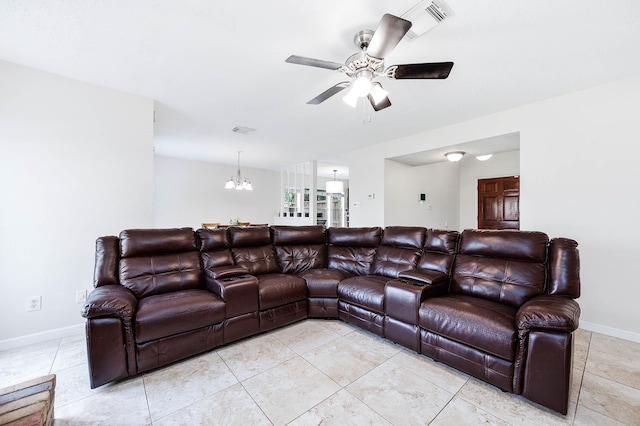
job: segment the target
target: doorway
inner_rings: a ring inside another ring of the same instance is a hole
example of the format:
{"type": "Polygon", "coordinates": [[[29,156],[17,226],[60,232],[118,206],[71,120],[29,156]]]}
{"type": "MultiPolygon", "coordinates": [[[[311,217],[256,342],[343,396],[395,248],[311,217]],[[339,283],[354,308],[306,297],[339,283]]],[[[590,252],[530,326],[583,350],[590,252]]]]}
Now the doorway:
{"type": "Polygon", "coordinates": [[[478,179],[478,211],[477,215],[478,225],[478,229],[520,229],[519,212],[519,197],[520,193],[519,176],[509,176],[487,179],[478,179]]]}

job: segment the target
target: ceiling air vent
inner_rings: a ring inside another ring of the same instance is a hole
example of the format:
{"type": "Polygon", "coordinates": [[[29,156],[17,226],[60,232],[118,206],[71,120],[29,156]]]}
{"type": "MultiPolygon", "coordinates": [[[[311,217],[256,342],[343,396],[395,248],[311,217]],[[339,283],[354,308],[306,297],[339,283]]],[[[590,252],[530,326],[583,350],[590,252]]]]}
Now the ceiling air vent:
{"type": "Polygon", "coordinates": [[[407,35],[410,38],[416,38],[430,30],[442,22],[450,19],[454,14],[448,5],[442,0],[423,0],[403,15],[401,17],[412,22],[412,26],[407,35]]]}
{"type": "Polygon", "coordinates": [[[233,132],[242,134],[246,135],[255,131],[256,129],[251,128],[247,127],[239,126],[237,126],[232,129],[233,132]]]}

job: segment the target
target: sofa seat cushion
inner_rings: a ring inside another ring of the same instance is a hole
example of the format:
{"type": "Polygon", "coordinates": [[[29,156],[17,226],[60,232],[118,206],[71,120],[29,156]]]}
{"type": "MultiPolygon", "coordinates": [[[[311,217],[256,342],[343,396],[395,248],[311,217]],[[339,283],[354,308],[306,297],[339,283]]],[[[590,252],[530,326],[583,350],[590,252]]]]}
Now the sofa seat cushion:
{"type": "Polygon", "coordinates": [[[297,275],[306,281],[309,293],[309,297],[334,298],[338,298],[337,290],[339,283],[343,280],[351,276],[351,274],[340,270],[326,269],[312,269],[303,272],[297,275]]]}
{"type": "Polygon", "coordinates": [[[192,289],[161,294],[143,298],[138,301],[138,307],[135,317],[135,330],[136,340],[138,344],[197,329],[221,322],[225,317],[225,303],[216,295],[206,290],[198,289],[192,289]]]}
{"type": "Polygon", "coordinates": [[[272,308],[307,299],[308,294],[305,280],[295,275],[281,274],[267,274],[258,276],[259,306],[260,310],[272,308]]]}
{"type": "Polygon", "coordinates": [[[516,309],[510,306],[487,300],[470,296],[454,294],[450,294],[445,296],[426,299],[421,305],[419,312],[419,323],[420,327],[442,336],[510,361],[514,361],[515,357],[517,338],[517,331],[515,325],[516,309]]]}
{"type": "Polygon", "coordinates": [[[347,278],[339,283],[338,290],[338,295],[339,299],[348,303],[382,314],[384,314],[384,291],[385,285],[390,279],[386,277],[371,275],[358,276],[347,278]]]}

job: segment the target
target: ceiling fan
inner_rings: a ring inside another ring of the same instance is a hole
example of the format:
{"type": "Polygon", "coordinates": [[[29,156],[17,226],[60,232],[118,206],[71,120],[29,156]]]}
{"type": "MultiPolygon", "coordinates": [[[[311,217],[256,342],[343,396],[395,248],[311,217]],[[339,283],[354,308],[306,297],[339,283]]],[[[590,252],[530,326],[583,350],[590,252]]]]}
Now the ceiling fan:
{"type": "Polygon", "coordinates": [[[393,51],[412,25],[410,21],[388,14],[384,14],[375,31],[369,30],[361,30],[355,35],[354,42],[361,51],[350,56],[344,64],[293,55],[285,60],[290,63],[341,71],[349,77],[351,81],[340,82],[309,101],[306,104],[319,104],[348,87],[352,87],[343,99],[349,106],[356,107],[359,97],[367,97],[374,110],[378,111],[391,106],[387,91],[384,90],[380,82],[374,81],[377,77],[384,75],[388,79],[447,79],[453,66],[453,62],[419,63],[415,64],[393,65],[385,69],[384,64],[384,58],[393,51]]]}

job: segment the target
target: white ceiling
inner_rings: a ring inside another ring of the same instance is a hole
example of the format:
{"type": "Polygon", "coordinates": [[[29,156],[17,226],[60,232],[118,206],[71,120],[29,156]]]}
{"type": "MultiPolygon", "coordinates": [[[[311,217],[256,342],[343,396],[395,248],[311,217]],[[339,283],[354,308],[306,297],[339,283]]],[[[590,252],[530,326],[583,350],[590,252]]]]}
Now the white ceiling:
{"type": "Polygon", "coordinates": [[[317,159],[329,169],[346,164],[348,150],[394,139],[640,73],[640,2],[636,0],[597,1],[593,0],[447,0],[456,16],[415,40],[405,38],[386,59],[386,64],[452,61],[456,64],[447,80],[383,80],[393,106],[376,113],[370,107],[351,109],[337,95],[319,105],[306,105],[307,101],[345,78],[340,72],[285,63],[291,53],[340,63],[357,50],[351,41],[358,30],[375,27],[384,13],[402,15],[419,0],[326,0],[322,1],[276,0],[271,1],[165,0],[1,0],[0,5],[0,59],[156,99],[155,150],[159,154],[235,165],[238,150],[242,150],[241,166],[275,169],[307,160],[317,159]],[[247,136],[231,132],[236,125],[258,129],[247,136]]]}

